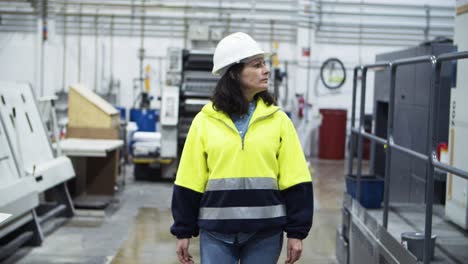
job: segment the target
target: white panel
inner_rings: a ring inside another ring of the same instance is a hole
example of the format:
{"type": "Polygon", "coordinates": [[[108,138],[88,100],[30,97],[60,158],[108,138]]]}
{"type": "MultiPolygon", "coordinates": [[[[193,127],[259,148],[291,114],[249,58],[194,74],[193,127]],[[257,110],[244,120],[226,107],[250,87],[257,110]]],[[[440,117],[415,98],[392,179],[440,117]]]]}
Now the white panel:
{"type": "MultiPolygon", "coordinates": [[[[32,180],[32,185],[37,192],[42,192],[54,186],[75,176],[73,168],[69,159],[65,157],[54,158],[48,135],[45,130],[41,118],[31,87],[27,84],[10,82],[0,82],[0,114],[2,118],[7,137],[10,141],[16,162],[19,168],[19,174],[31,175],[34,177],[24,177],[32,180]]],[[[22,184],[22,188],[27,186],[22,184]]],[[[15,184],[18,182],[9,182],[15,184]]]]}
{"type": "Polygon", "coordinates": [[[71,161],[68,157],[62,156],[45,163],[40,164],[36,169],[34,176],[42,176],[42,180],[37,182],[37,189],[39,192],[43,192],[51,187],[55,186],[66,180],[70,179],[75,176],[75,173],[71,161]]]}
{"type": "MultiPolygon", "coordinates": [[[[451,118],[449,134],[449,155],[451,165],[468,172],[468,165],[467,161],[468,153],[468,106],[465,101],[468,97],[468,75],[465,73],[468,72],[468,59],[457,61],[457,81],[456,88],[452,89],[451,98],[451,118]]],[[[446,216],[452,221],[464,229],[468,229],[468,181],[457,176],[449,174],[447,179],[446,212],[446,216]]],[[[455,23],[456,25],[454,39],[459,51],[468,51],[468,31],[465,29],[468,24],[468,12],[456,17],[455,23]]]]}
{"type": "MultiPolygon", "coordinates": [[[[447,181],[446,210],[446,214],[449,219],[464,229],[468,229],[468,209],[467,207],[468,199],[467,195],[468,191],[468,181],[455,175],[449,174],[447,181]]],[[[451,128],[450,133],[449,146],[453,147],[449,150],[449,154],[453,152],[451,162],[454,167],[467,171],[468,171],[468,165],[466,162],[466,158],[468,155],[468,127],[458,126],[455,125],[451,128]]]]}
{"type": "Polygon", "coordinates": [[[179,87],[165,87],[163,91],[162,98],[161,111],[160,118],[162,126],[176,126],[178,122],[179,97],[179,87]]]}
{"type": "Polygon", "coordinates": [[[20,176],[12,153],[8,142],[6,136],[3,126],[0,123],[0,182],[0,186],[7,186],[19,180],[20,176]]]}
{"type": "Polygon", "coordinates": [[[161,141],[161,152],[160,156],[163,158],[177,158],[177,143],[178,131],[176,127],[167,126],[163,126],[161,130],[162,138],[165,139],[161,141]]]}
{"type": "Polygon", "coordinates": [[[218,41],[222,39],[223,38],[224,30],[225,29],[211,29],[210,32],[210,36],[211,40],[215,40],[218,41]]]}
{"type": "Polygon", "coordinates": [[[68,156],[85,157],[106,157],[108,152],[112,151],[123,146],[123,141],[121,140],[90,139],[73,138],[69,138],[60,142],[60,146],[64,154],[68,156]]]}
{"type": "Polygon", "coordinates": [[[4,225],[6,225],[10,222],[15,220],[18,217],[38,206],[39,202],[39,197],[36,188],[35,180],[31,177],[24,177],[7,186],[2,184],[0,187],[0,212],[5,213],[13,215],[4,222],[0,224],[0,229],[4,225]]]}
{"type": "MultiPolygon", "coordinates": [[[[15,158],[8,139],[8,136],[4,127],[4,123],[0,115],[0,196],[0,213],[5,213],[9,215],[8,219],[0,219],[0,227],[7,224],[26,212],[34,208],[38,205],[39,201],[35,186],[35,180],[31,177],[21,177],[25,174],[20,175],[15,158]]],[[[0,104],[3,104],[3,102],[0,97],[0,104]]]]}
{"type": "Polygon", "coordinates": [[[193,24],[189,26],[189,39],[194,40],[209,40],[209,32],[210,34],[209,28],[208,26],[199,24],[193,24]]]}
{"type": "MultiPolygon", "coordinates": [[[[468,156],[468,146],[467,142],[468,136],[468,127],[455,127],[454,131],[453,146],[454,151],[453,156],[453,166],[463,170],[468,171],[468,166],[466,160],[468,156]]],[[[467,186],[468,181],[456,176],[453,179],[453,199],[463,203],[466,209],[467,191],[467,186]]]]}
{"type": "Polygon", "coordinates": [[[0,213],[0,224],[10,217],[11,217],[11,214],[0,213]]]}
{"type": "MultiPolygon", "coordinates": [[[[455,117],[458,122],[464,122],[468,127],[468,104],[465,102],[468,97],[468,59],[457,60],[457,78],[456,87],[457,93],[454,98],[457,102],[456,107],[457,116],[455,117]]],[[[454,41],[458,48],[458,51],[468,51],[468,30],[465,28],[468,24],[468,13],[464,13],[464,14],[457,16],[455,20],[455,34],[454,41]]]]}
{"type": "Polygon", "coordinates": [[[33,171],[33,168],[41,163],[46,162],[53,159],[53,153],[36,105],[35,98],[29,85],[18,83],[0,82],[0,95],[4,97],[5,104],[0,103],[0,113],[5,123],[6,129],[12,143],[15,155],[21,161],[19,166],[23,166],[25,171],[33,171]],[[15,122],[16,126],[13,125],[13,110],[15,108],[16,116],[15,122]],[[19,143],[20,149],[17,148],[19,143]]]}
{"type": "Polygon", "coordinates": [[[14,207],[15,202],[23,198],[32,194],[38,198],[37,193],[35,189],[35,180],[31,177],[25,177],[12,184],[5,186],[0,187],[0,211],[4,213],[11,213],[13,212],[4,210],[5,207],[14,207]]]}

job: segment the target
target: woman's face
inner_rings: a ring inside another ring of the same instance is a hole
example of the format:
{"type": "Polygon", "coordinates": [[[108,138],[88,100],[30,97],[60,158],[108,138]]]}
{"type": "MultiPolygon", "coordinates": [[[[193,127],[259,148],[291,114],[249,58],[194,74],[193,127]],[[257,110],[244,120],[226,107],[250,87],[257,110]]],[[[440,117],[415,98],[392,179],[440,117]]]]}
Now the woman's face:
{"type": "Polygon", "coordinates": [[[256,95],[255,94],[268,89],[268,82],[269,70],[266,65],[263,55],[259,55],[248,61],[244,66],[240,74],[240,81],[241,87],[245,93],[256,95]]]}

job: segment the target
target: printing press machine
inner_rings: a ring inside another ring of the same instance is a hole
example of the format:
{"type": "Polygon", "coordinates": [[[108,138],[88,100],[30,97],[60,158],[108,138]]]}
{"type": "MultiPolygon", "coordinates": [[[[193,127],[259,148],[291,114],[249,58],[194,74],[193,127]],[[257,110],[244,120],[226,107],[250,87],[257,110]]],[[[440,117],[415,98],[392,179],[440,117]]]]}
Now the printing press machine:
{"type": "Polygon", "coordinates": [[[17,248],[26,243],[37,246],[41,244],[45,234],[55,228],[56,224],[49,224],[57,217],[66,218],[74,216],[74,208],[65,182],[74,177],[75,173],[70,160],[66,156],[55,157],[50,141],[41,118],[34,93],[30,85],[26,83],[0,82],[0,143],[2,147],[0,151],[0,213],[12,215],[0,224],[0,260],[14,252],[17,248]]]}
{"type": "Polygon", "coordinates": [[[135,179],[152,180],[157,173],[161,176],[156,179],[174,178],[176,169],[178,164],[178,158],[181,153],[192,121],[195,116],[210,99],[219,77],[212,75],[211,70],[213,66],[212,58],[213,54],[209,52],[191,50],[169,49],[169,57],[171,64],[167,73],[169,86],[164,87],[162,92],[160,118],[161,130],[157,132],[145,133],[147,132],[135,132],[132,139],[132,145],[133,161],[135,164],[135,179]]]}

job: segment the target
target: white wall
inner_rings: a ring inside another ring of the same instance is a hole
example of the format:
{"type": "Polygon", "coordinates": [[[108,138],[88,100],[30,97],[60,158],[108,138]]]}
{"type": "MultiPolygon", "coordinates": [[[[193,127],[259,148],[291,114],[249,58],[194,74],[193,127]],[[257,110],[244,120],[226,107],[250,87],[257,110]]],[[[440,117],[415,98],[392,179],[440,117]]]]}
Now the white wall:
{"type": "MultiPolygon", "coordinates": [[[[308,71],[306,67],[308,63],[308,57],[302,56],[302,48],[308,46],[308,29],[299,29],[298,39],[294,54],[298,64],[289,67],[290,80],[289,85],[290,89],[289,104],[285,107],[292,112],[293,121],[295,124],[305,152],[307,156],[316,154],[316,146],[310,142],[317,140],[317,135],[316,130],[320,123],[319,109],[323,108],[346,109],[348,112],[348,119],[351,115],[352,93],[353,69],[356,65],[374,63],[376,54],[383,53],[405,48],[406,47],[388,46],[363,46],[353,45],[319,44],[314,42],[314,33],[312,32],[311,56],[310,57],[312,68],[308,71]],[[319,67],[326,60],[333,57],[339,58],[344,64],[347,69],[346,76],[346,81],[342,87],[336,91],[332,91],[328,89],[321,83],[319,75],[319,67]],[[304,94],[309,107],[307,107],[305,118],[299,119],[297,115],[298,113],[297,102],[294,93],[300,94],[304,94]],[[307,81],[309,73],[309,84],[307,81]]],[[[370,70],[367,80],[366,105],[366,113],[372,113],[373,105],[373,74],[370,70]]],[[[357,102],[361,99],[358,93],[357,102]]],[[[280,48],[280,59],[282,57],[280,48]]],[[[357,109],[357,116],[359,113],[359,109],[357,109]]]]}
{"type": "MultiPolygon", "coordinates": [[[[40,94],[40,49],[36,43],[37,38],[36,34],[14,33],[0,33],[0,79],[6,81],[19,81],[31,83],[36,90],[37,94],[40,94]]],[[[140,47],[140,37],[114,37],[114,55],[113,64],[114,78],[121,80],[120,104],[125,106],[130,107],[138,91],[133,89],[133,79],[139,78],[139,68],[138,51],[140,47]]],[[[95,54],[95,36],[83,36],[81,52],[81,82],[93,90],[95,86],[95,74],[97,70],[98,91],[106,91],[110,75],[110,36],[98,37],[98,55],[95,54]],[[104,79],[102,72],[104,66],[104,79]]],[[[63,89],[63,36],[50,36],[44,47],[44,95],[50,95],[63,89]]],[[[78,82],[78,36],[67,36],[65,90],[71,84],[78,82]]],[[[166,56],[166,51],[169,46],[183,46],[183,39],[154,39],[146,38],[144,45],[147,55],[154,56],[166,56]]],[[[151,93],[155,96],[159,95],[160,84],[165,72],[165,60],[147,59],[143,65],[151,65],[151,93]],[[163,70],[159,71],[162,66],[163,70]]]]}

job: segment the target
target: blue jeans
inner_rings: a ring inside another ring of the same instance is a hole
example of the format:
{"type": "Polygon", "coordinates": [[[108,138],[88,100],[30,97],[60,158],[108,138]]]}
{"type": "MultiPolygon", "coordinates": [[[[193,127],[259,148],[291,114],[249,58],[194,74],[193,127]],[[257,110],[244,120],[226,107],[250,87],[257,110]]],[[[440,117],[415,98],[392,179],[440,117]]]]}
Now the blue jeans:
{"type": "Polygon", "coordinates": [[[217,264],[221,263],[226,264],[238,264],[240,260],[240,264],[272,264],[277,262],[281,252],[283,240],[283,232],[281,231],[265,234],[255,234],[247,240],[240,243],[237,240],[232,243],[226,242],[215,237],[208,232],[201,230],[200,239],[200,246],[201,264],[217,264]]]}

